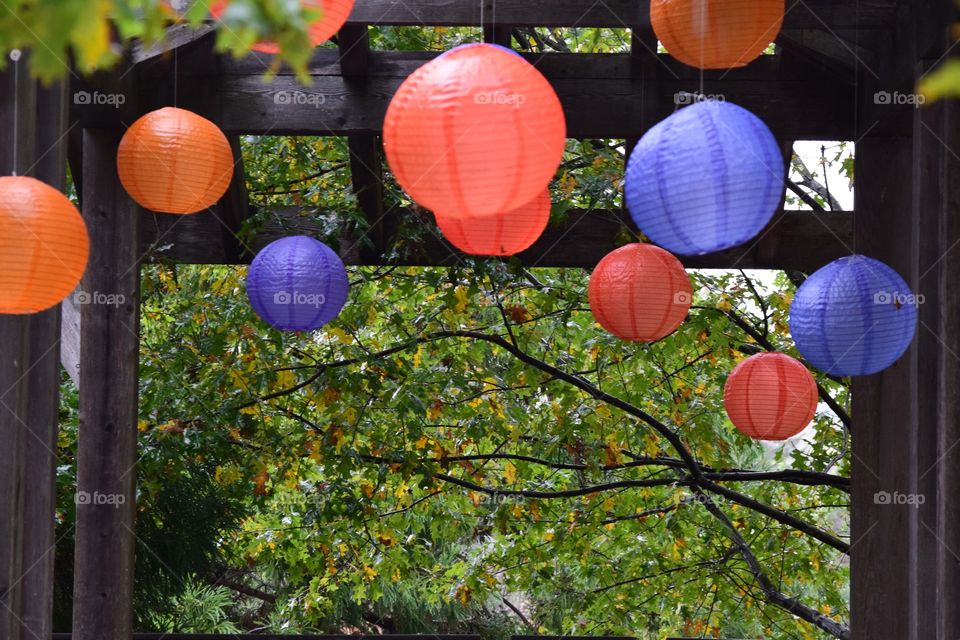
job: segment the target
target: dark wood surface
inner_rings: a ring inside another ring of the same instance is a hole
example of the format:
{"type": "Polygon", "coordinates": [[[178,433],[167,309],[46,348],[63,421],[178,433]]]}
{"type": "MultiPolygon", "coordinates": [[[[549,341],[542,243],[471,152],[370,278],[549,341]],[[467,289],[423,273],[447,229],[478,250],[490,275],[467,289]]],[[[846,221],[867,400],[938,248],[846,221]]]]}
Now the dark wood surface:
{"type": "Polygon", "coordinates": [[[81,349],[80,429],[77,456],[77,493],[89,502],[76,508],[73,640],[98,640],[128,638],[132,632],[132,596],[135,540],[134,531],[138,358],[139,282],[138,211],[119,183],[115,162],[119,133],[87,129],[83,135],[84,200],[82,209],[91,237],[90,262],[81,286],[86,293],[124,296],[121,304],[86,304],[82,306],[81,349]],[[96,504],[95,495],[115,504],[96,504]]]}
{"type": "MultiPolygon", "coordinates": [[[[649,24],[649,0],[551,0],[549,11],[544,11],[543,6],[530,0],[496,0],[495,5],[497,21],[521,26],[588,27],[625,28],[629,26],[649,24]]],[[[422,26],[476,26],[480,24],[481,4],[475,0],[357,0],[349,21],[368,24],[422,26]]],[[[821,28],[828,24],[833,29],[856,27],[867,29],[885,26],[891,17],[894,0],[806,0],[802,2],[787,2],[785,25],[789,28],[821,28]]],[[[483,7],[485,21],[491,19],[494,11],[494,0],[484,0],[483,7]]]]}
{"type": "MultiPolygon", "coordinates": [[[[680,258],[689,268],[779,268],[810,272],[841,256],[849,254],[852,243],[854,216],[850,213],[788,212],[756,242],[717,254],[680,258]]],[[[623,211],[572,211],[566,212],[567,221],[561,225],[549,227],[535,245],[517,257],[527,267],[578,267],[591,269],[608,253],[618,247],[618,236],[633,225],[623,211]]],[[[221,224],[215,211],[182,218],[144,212],[142,247],[147,259],[187,263],[233,264],[223,247],[220,231],[221,224]]],[[[397,208],[384,216],[385,230],[389,237],[402,217],[423,226],[423,242],[404,246],[410,253],[396,262],[404,266],[447,266],[460,263],[465,257],[445,242],[436,230],[430,214],[397,208]]],[[[271,242],[288,235],[311,235],[325,240],[326,227],[322,215],[308,217],[298,208],[273,209],[266,215],[267,221],[249,247],[255,252],[271,242]]],[[[376,265],[383,262],[381,258],[368,252],[348,252],[343,259],[351,265],[376,265]]]]}
{"type": "MultiPolygon", "coordinates": [[[[725,99],[748,109],[764,120],[780,139],[850,140],[855,138],[853,88],[830,77],[800,74],[795,68],[781,73],[779,57],[765,56],[744,69],[700,74],[662,54],[647,77],[636,77],[631,54],[546,54],[525,56],[550,80],[562,103],[567,120],[568,138],[638,138],[658,120],[643,117],[643,96],[654,95],[660,115],[672,114],[686,94],[700,92],[725,99]]],[[[269,82],[262,77],[270,61],[257,53],[237,61],[223,59],[221,75],[188,83],[208,94],[208,115],[229,133],[284,135],[347,135],[355,133],[380,133],[388,104],[405,77],[436,55],[428,52],[370,52],[369,71],[363,82],[343,76],[337,50],[319,48],[310,65],[312,84],[304,88],[293,75],[282,72],[269,82]],[[286,98],[305,94],[316,104],[303,104],[286,98]]],[[[151,85],[142,97],[144,112],[162,105],[166,95],[150,97],[162,85],[151,85]]],[[[98,113],[107,119],[116,114],[98,113]]],[[[84,116],[89,110],[80,110],[77,115],[84,116]]],[[[182,86],[185,95],[191,90],[182,86]]]]}

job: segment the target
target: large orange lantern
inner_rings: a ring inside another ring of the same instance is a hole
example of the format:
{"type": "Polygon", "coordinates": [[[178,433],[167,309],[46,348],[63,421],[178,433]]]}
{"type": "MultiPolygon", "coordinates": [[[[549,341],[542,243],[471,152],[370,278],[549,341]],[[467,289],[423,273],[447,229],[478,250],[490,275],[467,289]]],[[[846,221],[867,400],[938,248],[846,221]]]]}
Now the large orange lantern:
{"type": "Polygon", "coordinates": [[[522,252],[534,244],[544,231],[549,221],[551,206],[549,190],[545,190],[537,198],[517,209],[500,215],[486,216],[455,217],[439,213],[435,214],[438,225],[444,236],[448,241],[462,251],[468,254],[484,256],[510,256],[522,252]]]}
{"type": "Polygon", "coordinates": [[[813,377],[804,365],[795,359],[781,353],[759,353],[748,358],[736,366],[729,376],[724,389],[724,403],[730,420],[739,431],[751,438],[761,440],[785,440],[798,434],[806,428],[814,417],[818,402],[818,388],[813,377]]]}
{"type": "Polygon", "coordinates": [[[612,252],[602,259],[591,276],[588,293],[591,310],[595,318],[606,330],[622,339],[643,342],[653,342],[670,334],[685,320],[692,302],[692,287],[689,277],[680,261],[667,251],[650,244],[629,244],[612,252]]]}
{"type": "MultiPolygon", "coordinates": [[[[300,5],[305,10],[317,13],[317,17],[307,27],[311,42],[315,46],[322,44],[331,38],[343,27],[354,7],[354,0],[301,0],[300,5]]],[[[214,19],[219,20],[223,13],[229,5],[229,0],[217,0],[210,3],[210,13],[214,19]]],[[[261,42],[253,45],[252,50],[273,55],[279,52],[279,46],[273,42],[261,42]]]]}
{"type": "Polygon", "coordinates": [[[117,156],[119,177],[125,189],[134,200],[147,209],[158,212],[174,214],[187,214],[199,212],[216,204],[225,193],[233,176],[234,160],[230,144],[221,130],[213,123],[192,112],[172,107],[167,107],[144,115],[130,126],[120,143],[117,156]]]}
{"type": "Polygon", "coordinates": [[[543,193],[559,166],[565,145],[566,125],[562,107],[551,85],[535,67],[510,50],[491,44],[469,44],[450,50],[418,69],[404,81],[388,107],[384,125],[384,146],[390,167],[399,184],[423,207],[453,217],[494,215],[519,208],[543,193]]]}
{"type": "Polygon", "coordinates": [[[76,288],[86,268],[89,249],[89,240],[86,226],[80,214],[67,197],[49,185],[30,177],[0,177],[0,314],[28,314],[42,311],[59,303],[76,288]]]}
{"type": "Polygon", "coordinates": [[[744,66],[759,56],[777,38],[782,26],[785,10],[785,0],[651,0],[651,22],[657,37],[670,54],[685,64],[704,69],[724,69],[744,66]]]}

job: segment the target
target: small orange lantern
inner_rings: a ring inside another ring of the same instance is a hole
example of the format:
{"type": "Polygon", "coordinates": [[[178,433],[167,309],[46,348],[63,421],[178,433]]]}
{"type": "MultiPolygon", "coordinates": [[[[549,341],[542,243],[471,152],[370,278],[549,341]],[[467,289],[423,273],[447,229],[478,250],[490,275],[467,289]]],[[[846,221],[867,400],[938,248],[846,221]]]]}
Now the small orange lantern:
{"type": "MultiPolygon", "coordinates": [[[[343,27],[354,7],[355,0],[301,0],[300,4],[303,9],[314,11],[320,16],[309,24],[307,29],[310,37],[311,43],[315,46],[322,44],[331,38],[343,27]]],[[[212,17],[218,20],[229,5],[229,0],[216,0],[210,4],[210,12],[212,17]]],[[[279,53],[279,46],[273,42],[261,42],[253,45],[252,50],[259,52],[269,54],[279,53]]]]}
{"type": "Polygon", "coordinates": [[[119,177],[124,187],[132,198],[148,210],[173,214],[187,214],[199,212],[216,204],[225,193],[233,176],[234,164],[233,154],[227,138],[215,124],[196,114],[182,109],[168,107],[146,114],[131,125],[121,141],[117,156],[119,177]]]}
{"type": "Polygon", "coordinates": [[[30,177],[0,177],[0,314],[27,314],[40,312],[59,303],[76,288],[86,268],[89,249],[89,240],[86,226],[79,212],[66,196],[49,185],[30,177]]]}
{"type": "Polygon", "coordinates": [[[510,256],[522,252],[534,244],[544,231],[549,221],[551,206],[549,190],[545,190],[537,198],[523,206],[507,213],[493,216],[452,217],[439,213],[435,214],[438,225],[444,236],[448,241],[462,251],[468,254],[484,256],[510,256]]]}
{"type": "Polygon", "coordinates": [[[657,37],[670,54],[685,64],[703,69],[724,69],[744,66],[762,54],[780,33],[785,11],[785,0],[651,0],[651,22],[657,37]]]}
{"type": "Polygon", "coordinates": [[[557,95],[542,73],[513,51],[491,44],[468,44],[450,50],[418,69],[403,82],[388,108],[384,125],[384,145],[390,168],[401,186],[423,207],[453,217],[496,215],[519,208],[537,197],[546,189],[562,158],[566,136],[565,118],[557,95]]]}
{"type": "Polygon", "coordinates": [[[804,365],[795,359],[780,353],[759,353],[748,358],[736,366],[729,376],[724,389],[724,401],[729,418],[736,428],[750,438],[761,440],[785,440],[802,432],[809,424],[815,415],[818,402],[818,388],[813,377],[804,365]]]}
{"type": "Polygon", "coordinates": [[[592,274],[589,285],[589,302],[594,317],[606,330],[622,339],[643,342],[654,342],[672,333],[685,320],[692,302],[692,287],[689,277],[680,261],[670,253],[653,245],[635,243],[619,248],[603,258],[592,274]]]}

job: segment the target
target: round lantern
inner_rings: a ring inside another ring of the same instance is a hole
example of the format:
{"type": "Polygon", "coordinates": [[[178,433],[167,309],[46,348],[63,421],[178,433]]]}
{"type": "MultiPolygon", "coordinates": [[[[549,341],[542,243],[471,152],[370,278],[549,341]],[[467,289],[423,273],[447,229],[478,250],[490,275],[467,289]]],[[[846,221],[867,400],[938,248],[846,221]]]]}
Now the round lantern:
{"type": "MultiPolygon", "coordinates": [[[[354,0],[301,0],[300,5],[304,10],[315,12],[317,16],[307,27],[311,43],[315,46],[322,44],[331,38],[343,27],[354,7],[354,0]]],[[[229,0],[216,0],[210,4],[210,14],[218,21],[229,5],[229,0]]],[[[279,52],[279,46],[273,42],[261,42],[253,45],[252,50],[273,55],[279,52]]]]}
{"type": "Polygon", "coordinates": [[[636,224],[654,243],[680,255],[700,255],[720,251],[745,243],[757,235],[770,221],[782,203],[784,190],[785,164],[777,141],[763,122],[747,110],[727,102],[704,101],[678,111],[652,128],[639,142],[629,160],[626,176],[625,194],[628,207],[636,224]]]}
{"type": "Polygon", "coordinates": [[[529,203],[519,208],[504,214],[493,216],[454,217],[436,213],[437,223],[445,238],[452,244],[465,253],[484,256],[510,256],[521,252],[533,245],[543,232],[549,222],[551,203],[549,190],[544,190],[539,196],[529,203]]]}
{"type": "Polygon", "coordinates": [[[685,320],[692,302],[692,289],[690,280],[683,266],[673,255],[658,247],[647,244],[630,244],[615,250],[602,259],[591,276],[588,293],[591,310],[595,318],[606,330],[622,339],[643,342],[653,342],[670,334],[685,320]]]}
{"type": "Polygon", "coordinates": [[[192,112],[172,107],[168,107],[148,113],[133,123],[122,138],[117,155],[119,177],[128,194],[143,207],[152,211],[174,214],[187,214],[199,212],[216,204],[225,193],[233,176],[234,160],[230,144],[221,130],[213,123],[192,112]]]}
{"type": "Polygon", "coordinates": [[[81,215],[67,197],[49,185],[30,177],[0,177],[0,314],[28,314],[42,311],[59,303],[76,288],[86,268],[89,249],[88,233],[81,215]]]}
{"type": "Polygon", "coordinates": [[[494,215],[519,208],[543,193],[559,166],[565,145],[566,128],[563,111],[555,92],[540,72],[520,56],[492,44],[471,44],[452,49],[418,69],[404,81],[388,107],[384,125],[384,145],[389,166],[399,183],[419,205],[450,217],[494,215]]]}
{"type": "Polygon", "coordinates": [[[818,402],[818,389],[813,377],[804,365],[795,359],[781,353],[759,353],[746,359],[736,366],[728,378],[724,390],[724,402],[728,416],[736,428],[749,437],[760,440],[785,440],[799,434],[809,425],[815,414],[818,402]]]}
{"type": "Polygon", "coordinates": [[[811,364],[828,373],[839,376],[858,376],[876,373],[892,365],[908,349],[916,330],[918,300],[898,273],[880,261],[859,254],[834,261],[810,276],[797,291],[790,309],[790,329],[799,351],[811,364]]]}
{"type": "Polygon", "coordinates": [[[724,69],[744,66],[762,54],[780,33],[785,13],[785,0],[651,0],[651,22],[657,37],[670,54],[685,64],[704,69],[724,69]]]}
{"type": "Polygon", "coordinates": [[[247,277],[247,294],[254,311],[268,324],[285,331],[308,331],[318,329],[338,316],[347,300],[349,283],[345,267],[336,253],[325,244],[306,236],[294,236],[275,241],[260,251],[251,264],[247,277]]]}

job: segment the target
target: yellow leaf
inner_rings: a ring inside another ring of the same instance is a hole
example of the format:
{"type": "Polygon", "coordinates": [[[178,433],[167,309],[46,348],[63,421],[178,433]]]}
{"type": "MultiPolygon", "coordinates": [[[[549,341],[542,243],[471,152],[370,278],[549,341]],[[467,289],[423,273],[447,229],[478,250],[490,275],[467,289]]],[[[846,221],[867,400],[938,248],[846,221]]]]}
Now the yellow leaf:
{"type": "Polygon", "coordinates": [[[517,477],[517,472],[516,468],[512,463],[508,462],[505,467],[504,471],[504,475],[506,480],[509,484],[515,484],[517,477]]]}
{"type": "Polygon", "coordinates": [[[455,288],[455,296],[457,303],[454,310],[458,313],[462,313],[467,309],[469,291],[468,287],[462,285],[455,288]]]}
{"type": "Polygon", "coordinates": [[[549,542],[553,541],[555,538],[555,534],[553,530],[547,530],[549,531],[545,532],[543,537],[544,541],[549,542]]]}
{"type": "Polygon", "coordinates": [[[422,345],[417,347],[417,350],[413,357],[413,364],[415,368],[419,367],[421,362],[422,356],[422,345]]]}

